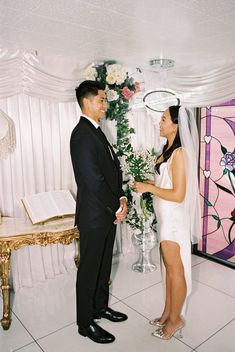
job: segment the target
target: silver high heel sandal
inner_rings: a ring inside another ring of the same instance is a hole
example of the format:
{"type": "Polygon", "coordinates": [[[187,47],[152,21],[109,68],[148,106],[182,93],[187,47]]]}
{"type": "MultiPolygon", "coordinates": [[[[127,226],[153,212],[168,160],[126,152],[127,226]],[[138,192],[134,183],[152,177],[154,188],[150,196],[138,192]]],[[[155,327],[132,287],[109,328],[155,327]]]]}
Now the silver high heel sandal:
{"type": "Polygon", "coordinates": [[[163,340],[170,340],[174,335],[177,338],[183,338],[183,335],[182,330],[185,325],[185,323],[182,323],[182,324],[173,330],[170,334],[166,334],[163,332],[163,328],[160,328],[158,329],[154,332],[151,334],[155,337],[157,337],[163,340]]]}
{"type": "Polygon", "coordinates": [[[161,323],[159,322],[160,318],[156,318],[149,321],[150,326],[151,325],[153,325],[157,327],[158,328],[163,328],[165,324],[163,323],[161,323]]]}

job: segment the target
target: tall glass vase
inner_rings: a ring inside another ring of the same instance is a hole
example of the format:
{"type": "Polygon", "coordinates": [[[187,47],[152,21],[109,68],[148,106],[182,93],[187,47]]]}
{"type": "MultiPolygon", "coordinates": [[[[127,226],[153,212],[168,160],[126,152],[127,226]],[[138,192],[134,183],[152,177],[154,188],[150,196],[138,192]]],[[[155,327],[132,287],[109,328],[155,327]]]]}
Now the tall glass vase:
{"type": "Polygon", "coordinates": [[[134,233],[132,236],[132,241],[134,245],[137,249],[139,254],[138,260],[132,266],[133,271],[137,272],[146,273],[154,271],[158,267],[154,263],[152,259],[151,252],[155,247],[157,244],[157,238],[156,233],[149,227],[151,226],[146,226],[143,233],[134,233]]]}

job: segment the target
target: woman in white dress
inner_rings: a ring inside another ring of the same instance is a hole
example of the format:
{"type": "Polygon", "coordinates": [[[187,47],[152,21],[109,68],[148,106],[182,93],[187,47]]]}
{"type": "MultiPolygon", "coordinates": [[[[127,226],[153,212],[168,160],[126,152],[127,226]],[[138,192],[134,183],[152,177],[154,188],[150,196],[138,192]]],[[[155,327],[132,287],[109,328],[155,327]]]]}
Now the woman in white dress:
{"type": "Polygon", "coordinates": [[[191,293],[191,239],[194,244],[196,242],[193,236],[198,237],[200,228],[199,213],[199,196],[197,174],[198,144],[198,133],[194,117],[189,111],[182,107],[176,106],[172,106],[163,113],[160,123],[160,135],[166,138],[167,142],[163,149],[162,153],[158,158],[156,166],[155,182],[151,181],[141,182],[135,182],[134,186],[137,192],[143,193],[149,192],[154,195],[153,203],[157,218],[158,224],[158,233],[160,241],[160,247],[162,270],[162,277],[165,289],[165,306],[161,316],[150,321],[150,324],[154,325],[158,328],[152,335],[164,339],[169,339],[177,333],[178,337],[182,337],[181,331],[185,323],[184,316],[185,311],[186,297],[191,293]]]}

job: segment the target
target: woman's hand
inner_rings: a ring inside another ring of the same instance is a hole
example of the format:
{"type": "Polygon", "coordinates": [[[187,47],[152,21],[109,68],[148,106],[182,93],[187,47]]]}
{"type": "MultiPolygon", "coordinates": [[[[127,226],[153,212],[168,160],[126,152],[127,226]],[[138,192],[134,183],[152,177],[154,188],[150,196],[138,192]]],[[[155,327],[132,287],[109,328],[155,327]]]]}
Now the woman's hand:
{"type": "Polygon", "coordinates": [[[144,193],[149,192],[149,185],[151,185],[147,182],[134,182],[133,186],[134,190],[138,193],[144,193]]]}
{"type": "Polygon", "coordinates": [[[155,185],[155,184],[154,180],[147,180],[143,183],[149,183],[147,184],[155,185]]]}

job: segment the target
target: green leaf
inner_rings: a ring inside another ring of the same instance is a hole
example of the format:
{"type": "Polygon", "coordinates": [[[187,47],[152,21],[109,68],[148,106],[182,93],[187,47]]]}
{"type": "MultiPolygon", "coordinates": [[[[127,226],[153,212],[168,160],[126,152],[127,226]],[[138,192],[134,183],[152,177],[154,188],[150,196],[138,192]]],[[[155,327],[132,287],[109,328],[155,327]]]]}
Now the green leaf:
{"type": "Polygon", "coordinates": [[[215,183],[219,189],[223,190],[223,191],[233,195],[233,194],[230,190],[223,186],[222,186],[215,182],[215,183]]]}
{"type": "Polygon", "coordinates": [[[223,175],[227,174],[228,172],[229,171],[225,168],[223,171],[223,175]]]}
{"type": "Polygon", "coordinates": [[[221,149],[223,154],[226,154],[227,153],[227,149],[221,144],[221,149]]]}
{"type": "Polygon", "coordinates": [[[219,229],[221,225],[221,221],[219,220],[217,223],[217,229],[219,229]]]}
{"type": "Polygon", "coordinates": [[[204,201],[207,206],[212,206],[212,204],[208,199],[204,198],[204,201]]]}
{"type": "Polygon", "coordinates": [[[216,221],[220,221],[219,217],[216,215],[212,215],[212,216],[216,221]]]}

